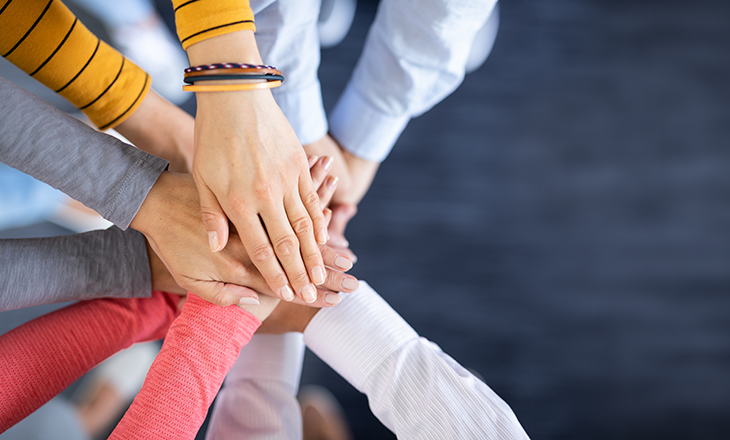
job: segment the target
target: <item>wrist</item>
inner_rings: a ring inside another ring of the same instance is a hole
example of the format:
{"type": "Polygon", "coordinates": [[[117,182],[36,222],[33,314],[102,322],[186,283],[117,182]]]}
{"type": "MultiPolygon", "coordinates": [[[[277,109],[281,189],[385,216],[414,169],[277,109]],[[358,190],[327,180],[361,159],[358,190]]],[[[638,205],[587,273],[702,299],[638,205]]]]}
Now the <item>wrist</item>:
{"type": "Polygon", "coordinates": [[[194,66],[208,64],[232,62],[251,64],[262,64],[261,57],[257,47],[253,31],[249,30],[243,30],[210,38],[194,44],[187,48],[187,52],[190,63],[194,66]]]}

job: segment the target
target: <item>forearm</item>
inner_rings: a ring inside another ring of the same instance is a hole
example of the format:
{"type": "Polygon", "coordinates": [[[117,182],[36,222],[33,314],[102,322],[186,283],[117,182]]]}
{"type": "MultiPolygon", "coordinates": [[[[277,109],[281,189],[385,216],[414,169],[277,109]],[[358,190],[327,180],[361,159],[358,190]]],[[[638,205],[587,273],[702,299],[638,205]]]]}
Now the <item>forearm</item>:
{"type": "Polygon", "coordinates": [[[0,277],[3,281],[0,291],[0,312],[43,304],[108,297],[124,298],[147,297],[151,295],[151,279],[147,251],[143,235],[133,230],[122,231],[114,227],[106,230],[73,235],[28,239],[10,239],[0,240],[0,277]]]}
{"type": "Polygon", "coordinates": [[[101,129],[112,128],[133,113],[150,88],[151,81],[148,75],[137,66],[94,35],[80,22],[60,0],[5,1],[0,16],[0,27],[3,31],[3,36],[0,40],[0,54],[37,80],[67,99],[79,108],[101,129]]]}
{"type": "Polygon", "coordinates": [[[165,160],[152,156],[102,133],[96,131],[5,80],[0,79],[0,131],[0,160],[62,191],[85,204],[122,229],[126,229],[144,200],[148,192],[168,164],[165,160]]]}
{"type": "Polygon", "coordinates": [[[0,336],[0,369],[4,372],[0,377],[0,433],[4,431],[40,407],[104,359],[136,342],[162,338],[177,314],[177,297],[154,291],[152,298],[126,299],[102,299],[78,303],[35,319],[0,336]]]}
{"type": "Polygon", "coordinates": [[[219,394],[211,418],[206,438],[211,440],[232,438],[237,436],[251,440],[278,438],[296,439],[302,437],[302,427],[301,412],[296,396],[298,390],[304,352],[304,346],[301,333],[288,333],[280,335],[255,335],[249,344],[242,349],[238,359],[227,376],[225,384],[219,394]]]}
{"type": "Polygon", "coordinates": [[[347,295],[336,308],[319,310],[304,331],[305,342],[309,348],[356,388],[367,395],[374,415],[401,439],[418,438],[481,438],[526,439],[526,435],[509,406],[490,389],[432,343],[422,338],[367,285],[362,284],[359,290],[347,295]]]}
{"type": "Polygon", "coordinates": [[[138,438],[157,439],[193,439],[205,418],[209,407],[216,395],[226,374],[234,363],[242,347],[247,344],[260,322],[254,315],[236,306],[223,307],[215,306],[190,293],[186,301],[181,314],[174,322],[167,334],[163,347],[149,371],[141,391],[109,439],[134,439],[138,438]]]}
{"type": "Polygon", "coordinates": [[[194,118],[178,107],[161,98],[152,90],[145,98],[137,110],[127,119],[116,127],[117,131],[140,149],[170,162],[169,171],[183,173],[190,173],[192,169],[194,134],[194,118]]]}
{"type": "Polygon", "coordinates": [[[496,1],[475,0],[458,2],[442,0],[429,0],[418,2],[407,2],[395,0],[385,0],[380,3],[377,14],[352,77],[330,116],[330,133],[350,152],[363,159],[380,162],[387,156],[410,119],[426,111],[452,92],[462,82],[471,44],[479,29],[487,19],[496,1]]]}

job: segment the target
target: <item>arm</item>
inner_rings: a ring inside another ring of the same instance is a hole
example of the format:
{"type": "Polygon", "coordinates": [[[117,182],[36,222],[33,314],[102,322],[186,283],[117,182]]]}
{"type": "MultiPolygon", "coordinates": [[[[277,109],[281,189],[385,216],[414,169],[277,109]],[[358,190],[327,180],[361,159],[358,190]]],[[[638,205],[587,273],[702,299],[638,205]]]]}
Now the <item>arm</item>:
{"type": "Polygon", "coordinates": [[[87,205],[121,228],[126,229],[137,213],[151,188],[168,164],[165,160],[152,156],[102,133],[94,130],[6,80],[0,79],[0,157],[1,161],[45,182],[87,205]]]}
{"type": "Polygon", "coordinates": [[[242,349],[238,359],[227,376],[225,384],[219,394],[214,408],[206,437],[211,440],[226,439],[237,436],[251,440],[278,438],[297,439],[302,438],[302,427],[301,410],[296,399],[304,354],[304,344],[300,333],[287,333],[280,335],[257,334],[246,347],[242,349]]]}
{"type": "Polygon", "coordinates": [[[421,2],[386,0],[381,3],[352,77],[330,116],[330,133],[346,149],[358,157],[373,162],[380,162],[385,158],[411,118],[425,112],[453,91],[461,83],[471,44],[477,32],[489,16],[497,0],[453,2],[445,0],[429,0],[421,2]]]}
{"type": "Polygon", "coordinates": [[[102,299],[80,302],[35,319],[0,336],[0,367],[4,373],[0,377],[0,432],[3,432],[37,409],[107,357],[136,342],[162,338],[177,314],[178,296],[154,292],[151,298],[121,299],[102,299]]]}
{"type": "Polygon", "coordinates": [[[309,348],[357,389],[367,395],[372,410],[378,419],[401,439],[420,438],[477,438],[526,439],[527,436],[509,406],[490,389],[432,343],[421,337],[374,291],[366,284],[357,291],[346,295],[338,307],[326,310],[306,309],[289,304],[282,304],[260,330],[267,332],[303,331],[305,342],[309,348]]]}
{"type": "Polygon", "coordinates": [[[0,312],[43,304],[108,297],[126,298],[151,296],[151,273],[144,236],[135,230],[122,231],[112,226],[109,230],[88,232],[83,234],[31,239],[0,240],[0,277],[3,281],[0,291],[0,312]]]}
{"type": "Polygon", "coordinates": [[[0,54],[34,78],[66,98],[80,109],[101,129],[111,128],[122,122],[133,113],[149,90],[151,82],[149,76],[137,66],[94,35],[81,23],[60,0],[33,0],[15,1],[9,0],[0,2],[0,28],[3,32],[0,42],[0,54]]]}
{"type": "MultiPolygon", "coordinates": [[[[275,103],[269,89],[232,92],[201,92],[197,94],[198,105],[193,172],[200,195],[201,209],[212,249],[218,251],[224,248],[228,239],[228,218],[241,232],[245,248],[273,291],[281,298],[290,299],[294,294],[310,302],[315,298],[315,285],[324,282],[324,268],[317,244],[325,244],[327,236],[324,218],[317,206],[317,197],[307,171],[305,155],[285,117],[275,103]]],[[[220,62],[262,63],[253,34],[253,15],[246,1],[215,2],[208,0],[193,2],[175,0],[176,20],[180,38],[192,64],[197,65],[220,62]]]]}
{"type": "Polygon", "coordinates": [[[216,395],[226,374],[235,361],[241,348],[246,345],[261,322],[273,309],[278,301],[272,298],[252,313],[235,306],[219,307],[202,300],[194,295],[189,295],[179,316],[170,327],[160,352],[149,370],[143,386],[109,439],[194,439],[207,414],[209,407],[216,395]]]}

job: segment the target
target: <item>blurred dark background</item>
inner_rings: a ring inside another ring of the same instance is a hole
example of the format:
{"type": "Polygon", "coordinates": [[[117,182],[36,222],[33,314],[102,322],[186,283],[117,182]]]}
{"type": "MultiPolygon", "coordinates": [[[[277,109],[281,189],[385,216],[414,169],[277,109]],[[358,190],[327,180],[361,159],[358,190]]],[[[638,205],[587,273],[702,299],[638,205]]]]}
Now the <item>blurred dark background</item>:
{"type": "MultiPolygon", "coordinates": [[[[347,232],[352,248],[360,258],[353,274],[369,282],[422,335],[432,340],[462,364],[479,372],[493,389],[510,404],[530,436],[536,439],[643,439],[726,438],[730,423],[730,174],[730,2],[639,1],[501,0],[501,23],[495,46],[484,67],[467,76],[460,88],[431,111],[412,121],[385,163],[347,232]]],[[[357,439],[390,439],[395,437],[370,414],[366,399],[309,352],[305,361],[303,384],[315,383],[329,388],[342,403],[357,439]]],[[[353,68],[378,2],[360,0],[352,30],[341,45],[323,51],[321,75],[326,107],[331,108],[353,68]]]]}

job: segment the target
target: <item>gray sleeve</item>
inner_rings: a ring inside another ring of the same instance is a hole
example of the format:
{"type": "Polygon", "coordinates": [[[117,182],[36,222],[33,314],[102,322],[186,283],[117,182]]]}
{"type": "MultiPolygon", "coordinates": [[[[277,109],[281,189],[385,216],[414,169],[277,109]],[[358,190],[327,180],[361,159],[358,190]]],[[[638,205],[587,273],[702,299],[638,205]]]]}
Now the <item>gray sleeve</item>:
{"type": "Polygon", "coordinates": [[[38,305],[75,300],[84,300],[105,297],[127,298],[138,297],[147,297],[151,295],[151,278],[147,251],[143,235],[132,229],[125,231],[112,227],[106,230],[94,231],[81,234],[44,238],[0,240],[0,312],[38,305]]]}
{"type": "Polygon", "coordinates": [[[96,211],[105,218],[125,230],[136,214],[150,189],[168,165],[167,161],[137,149],[110,136],[96,131],[8,81],[0,78],[0,161],[32,176],[58,189],[96,211]]]}

